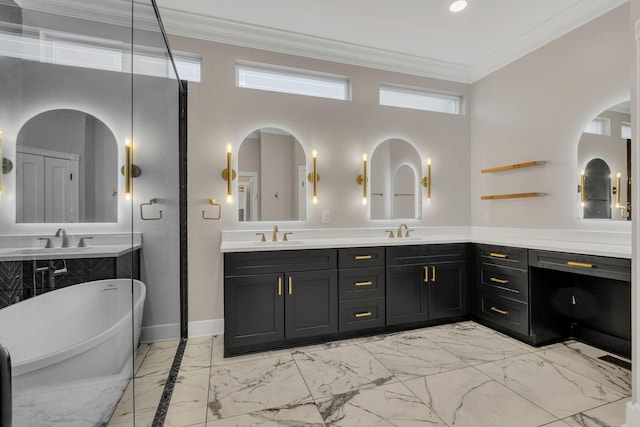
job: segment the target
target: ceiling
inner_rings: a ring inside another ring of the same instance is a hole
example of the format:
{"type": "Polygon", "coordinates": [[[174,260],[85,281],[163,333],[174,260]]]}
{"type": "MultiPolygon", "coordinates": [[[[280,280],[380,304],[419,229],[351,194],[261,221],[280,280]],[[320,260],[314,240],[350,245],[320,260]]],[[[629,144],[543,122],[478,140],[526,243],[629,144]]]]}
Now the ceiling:
{"type": "Polygon", "coordinates": [[[157,0],[167,33],[334,61],[470,83],[622,4],[628,0],[468,0],[468,7],[457,15],[448,10],[451,0],[157,0]]]}

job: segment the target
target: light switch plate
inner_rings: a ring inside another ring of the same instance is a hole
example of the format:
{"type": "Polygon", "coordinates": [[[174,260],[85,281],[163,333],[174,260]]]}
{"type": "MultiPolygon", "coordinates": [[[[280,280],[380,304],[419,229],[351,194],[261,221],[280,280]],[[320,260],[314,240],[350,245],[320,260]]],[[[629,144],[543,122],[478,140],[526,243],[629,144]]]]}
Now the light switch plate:
{"type": "Polygon", "coordinates": [[[322,214],[322,223],[325,224],[331,224],[332,220],[332,218],[331,211],[323,211],[322,214]]]}

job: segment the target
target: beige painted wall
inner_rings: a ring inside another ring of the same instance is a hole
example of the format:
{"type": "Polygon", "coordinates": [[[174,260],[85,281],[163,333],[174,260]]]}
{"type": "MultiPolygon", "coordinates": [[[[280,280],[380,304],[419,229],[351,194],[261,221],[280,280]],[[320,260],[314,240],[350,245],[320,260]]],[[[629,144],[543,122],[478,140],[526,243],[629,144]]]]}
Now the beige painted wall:
{"type": "Polygon", "coordinates": [[[579,171],[577,151],[579,139],[586,125],[606,108],[630,98],[631,88],[630,79],[635,51],[630,22],[629,4],[624,4],[616,9],[504,67],[472,85],[471,94],[471,224],[481,226],[581,229],[630,230],[630,223],[620,221],[596,223],[579,219],[577,191],[579,171]],[[480,169],[534,160],[549,162],[543,166],[491,174],[480,174],[480,169]],[[485,201],[480,200],[481,195],[543,191],[547,196],[540,198],[485,201]]]}
{"type": "Polygon", "coordinates": [[[171,37],[172,49],[200,53],[203,58],[203,81],[189,84],[189,249],[189,321],[223,319],[223,301],[222,256],[219,250],[221,231],[237,229],[268,231],[276,224],[283,230],[306,228],[340,228],[397,225],[398,221],[369,221],[369,207],[361,204],[361,187],[356,184],[356,177],[360,173],[362,152],[371,154],[376,145],[389,138],[403,138],[418,148],[424,164],[429,156],[433,162],[433,202],[424,206],[421,221],[406,221],[410,226],[469,225],[469,117],[378,106],[378,86],[382,82],[399,84],[461,94],[467,99],[468,85],[425,78],[190,39],[171,37]],[[221,222],[203,221],[200,216],[209,197],[225,200],[225,182],[219,176],[225,165],[225,145],[233,144],[234,160],[240,143],[251,131],[263,127],[278,127],[296,136],[307,154],[307,168],[311,169],[311,150],[318,150],[319,186],[319,203],[313,206],[308,192],[307,220],[294,222],[238,223],[234,205],[223,205],[221,222]],[[349,76],[352,80],[352,101],[341,101],[236,88],[235,83],[235,60],[252,61],[349,76]],[[322,211],[332,211],[333,224],[322,225],[322,211]]]}

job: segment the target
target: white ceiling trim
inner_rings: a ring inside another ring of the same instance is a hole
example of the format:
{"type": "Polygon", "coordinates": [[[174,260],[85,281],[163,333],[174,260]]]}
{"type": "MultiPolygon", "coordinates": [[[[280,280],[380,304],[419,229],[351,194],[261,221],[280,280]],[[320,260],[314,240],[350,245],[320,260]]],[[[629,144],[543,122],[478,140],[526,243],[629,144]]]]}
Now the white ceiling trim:
{"type": "Polygon", "coordinates": [[[461,82],[468,82],[470,77],[467,66],[411,55],[291,32],[223,19],[199,15],[172,9],[163,8],[161,12],[166,31],[170,34],[258,49],[361,66],[461,82]]]}

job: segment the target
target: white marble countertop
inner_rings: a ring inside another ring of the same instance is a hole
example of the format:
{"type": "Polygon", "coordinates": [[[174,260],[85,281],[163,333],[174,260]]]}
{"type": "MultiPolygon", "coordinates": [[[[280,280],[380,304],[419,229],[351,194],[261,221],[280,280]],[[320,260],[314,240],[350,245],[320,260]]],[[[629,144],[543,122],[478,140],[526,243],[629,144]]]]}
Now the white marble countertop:
{"type": "Polygon", "coordinates": [[[131,234],[100,234],[90,235],[84,234],[77,236],[69,235],[71,245],[67,248],[61,248],[61,239],[55,237],[35,235],[0,236],[0,261],[13,261],[62,259],[117,257],[142,247],[142,237],[140,233],[135,233],[132,240],[131,234]],[[54,248],[44,248],[45,242],[37,239],[42,237],[51,238],[54,248]],[[93,237],[86,240],[86,247],[76,247],[80,237],[93,237]]]}
{"type": "Polygon", "coordinates": [[[278,234],[278,242],[270,241],[272,231],[266,232],[267,241],[262,243],[256,234],[264,230],[223,231],[220,251],[224,253],[284,250],[409,245],[448,243],[480,243],[573,253],[631,259],[631,233],[572,230],[552,230],[485,227],[415,227],[410,238],[388,238],[386,228],[350,229],[293,230],[282,229],[278,234]],[[288,242],[281,242],[283,231],[292,231],[288,242]]]}

